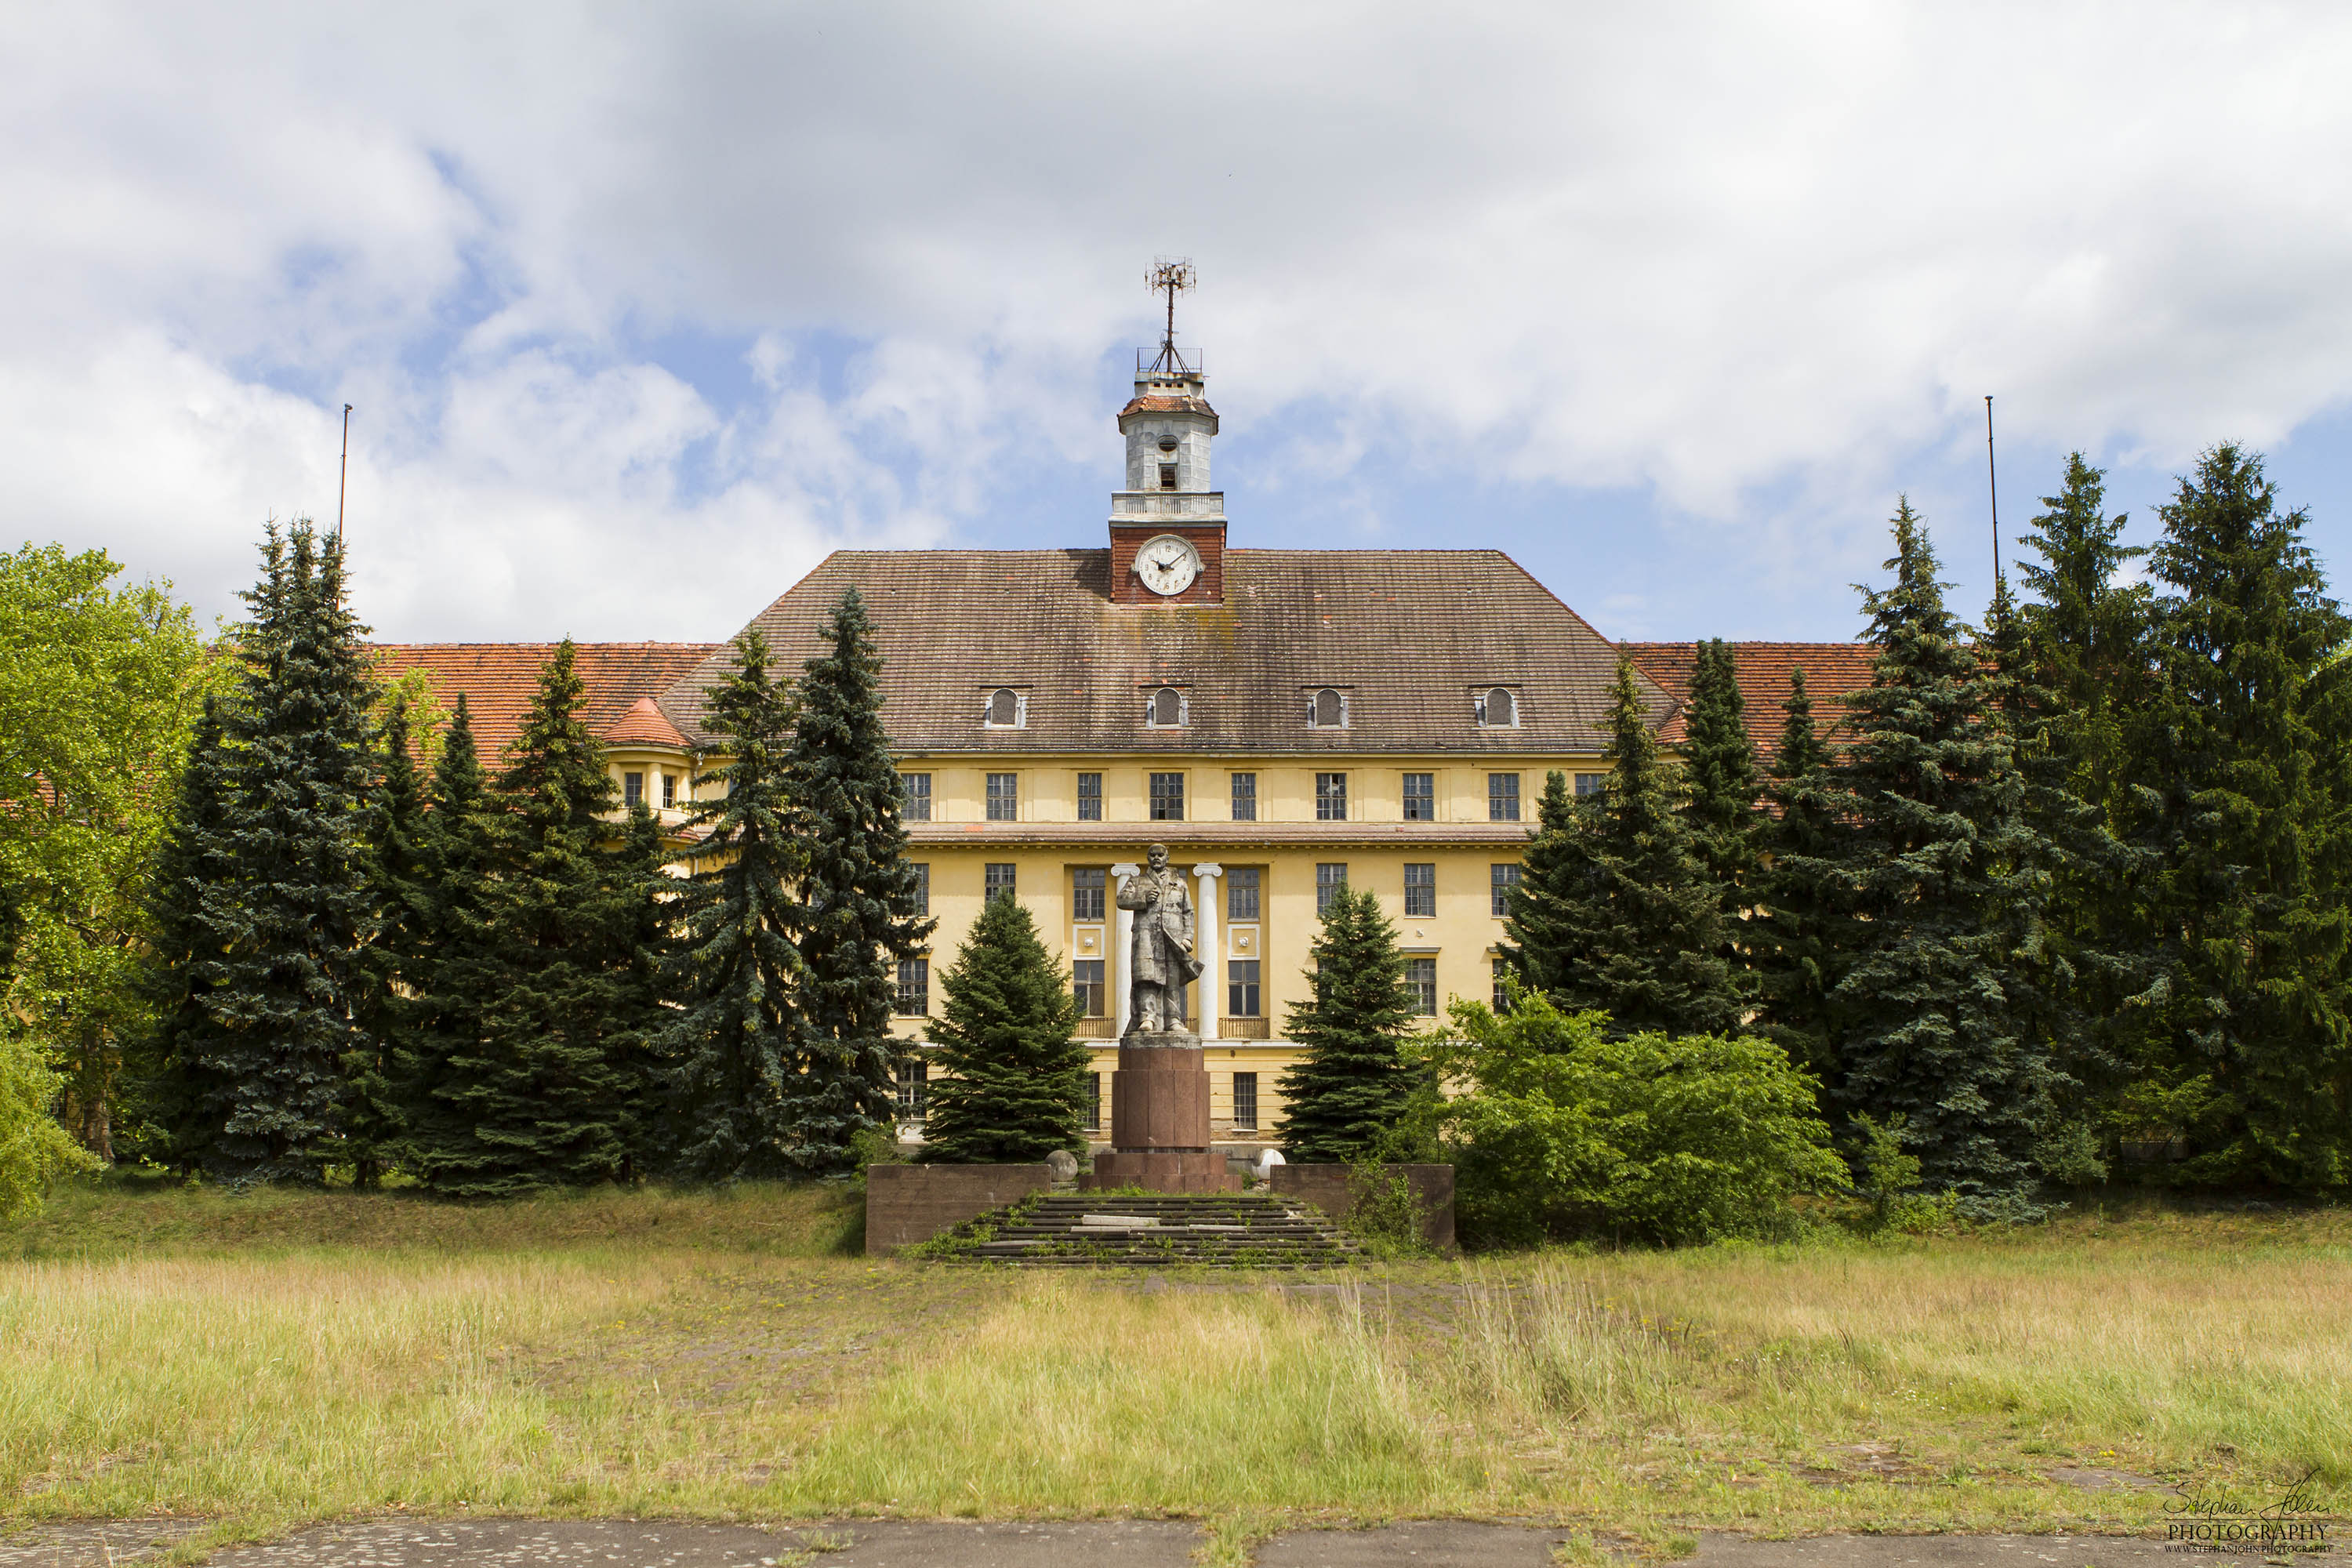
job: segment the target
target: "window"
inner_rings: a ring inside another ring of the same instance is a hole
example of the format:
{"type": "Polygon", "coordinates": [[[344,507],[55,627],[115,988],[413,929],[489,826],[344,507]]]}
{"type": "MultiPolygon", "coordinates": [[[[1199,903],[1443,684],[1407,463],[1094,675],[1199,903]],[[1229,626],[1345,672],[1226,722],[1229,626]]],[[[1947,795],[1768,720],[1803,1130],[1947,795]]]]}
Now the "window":
{"type": "Polygon", "coordinates": [[[1402,818],[1407,821],[1434,821],[1433,774],[1425,773],[1408,773],[1402,775],[1402,818]]]}
{"type": "Polygon", "coordinates": [[[1335,689],[1325,688],[1315,692],[1309,697],[1307,722],[1311,727],[1327,728],[1342,728],[1347,726],[1347,705],[1344,694],[1335,689]]]}
{"type": "Polygon", "coordinates": [[[992,727],[1021,728],[1025,721],[1025,694],[1011,688],[1001,688],[993,690],[987,699],[983,717],[985,724],[992,727]]]}
{"type": "Polygon", "coordinates": [[[919,1122],[924,1121],[927,1113],[928,1062],[912,1056],[901,1059],[895,1076],[898,1117],[901,1121],[919,1122]]]}
{"type": "Polygon", "coordinates": [[[1094,1072],[1087,1075],[1087,1085],[1085,1126],[1090,1130],[1098,1130],[1102,1125],[1101,1104],[1102,1073],[1094,1072]]]}
{"type": "Polygon", "coordinates": [[[927,1015],[929,1008],[929,964],[927,957],[898,960],[897,966],[897,989],[895,1010],[899,1016],[917,1016],[927,1015]]]}
{"type": "Polygon", "coordinates": [[[932,779],[929,773],[901,773],[902,815],[905,821],[931,821],[932,779]]]}
{"type": "Polygon", "coordinates": [[[1077,794],[1077,819],[1081,821],[1102,821],[1102,775],[1098,773],[1081,773],[1076,775],[1077,794]]]}
{"type": "Polygon", "coordinates": [[[1077,921],[1105,920],[1107,879],[1107,871],[1100,868],[1079,868],[1073,871],[1073,895],[1072,918],[1077,921]]]}
{"type": "Polygon", "coordinates": [[[1235,773],[1231,775],[1231,818],[1235,821],[1256,821],[1256,792],[1257,775],[1254,773],[1235,773]]]}
{"type": "Polygon", "coordinates": [[[1184,775],[1181,773],[1150,773],[1150,816],[1153,821],[1181,821],[1184,819],[1184,775]]]}
{"type": "Polygon", "coordinates": [[[1347,820],[1347,774],[1343,773],[1316,773],[1315,778],[1317,820],[1347,820]]]}
{"type": "Polygon", "coordinates": [[[1235,960],[1229,964],[1227,1016],[1238,1018],[1253,1018],[1260,1016],[1261,999],[1260,981],[1261,972],[1260,962],[1255,960],[1235,960]]]}
{"type": "Polygon", "coordinates": [[[1188,717],[1184,695],[1175,688],[1164,687],[1152,693],[1146,704],[1146,723],[1153,727],[1172,728],[1184,726],[1188,717]]]}
{"type": "Polygon", "coordinates": [[[1228,888],[1228,921],[1253,921],[1260,918],[1261,871],[1255,868],[1230,868],[1226,874],[1228,888]]]}
{"type": "Polygon", "coordinates": [[[1488,779],[1489,816],[1491,821],[1517,821],[1520,819],[1520,775],[1517,773],[1490,773],[1488,779]]]}
{"type": "Polygon", "coordinates": [[[1327,912],[1335,895],[1347,885],[1347,866],[1343,863],[1318,863],[1317,867],[1317,886],[1316,907],[1318,917],[1327,912]]]}
{"type": "Polygon", "coordinates": [[[1405,980],[1415,997],[1414,1008],[1421,1016],[1435,1016],[1437,1009],[1436,960],[1433,957],[1416,957],[1406,960],[1405,980]]]}
{"type": "Polygon", "coordinates": [[[1579,773],[1574,775],[1574,795],[1579,797],[1601,795],[1605,793],[1608,776],[1606,773],[1579,773]]]}
{"type": "Polygon", "coordinates": [[[1018,821],[1018,774],[1013,773],[991,773],[986,775],[986,817],[992,821],[1018,821]]]}
{"type": "Polygon", "coordinates": [[[634,808],[643,804],[645,793],[644,780],[645,776],[642,772],[631,771],[623,773],[624,804],[626,807],[634,808]]]}
{"type": "Polygon", "coordinates": [[[1512,973],[1510,962],[1501,957],[1492,959],[1492,1009],[1499,1015],[1510,1012],[1510,995],[1507,982],[1512,973]]]}
{"type": "Polygon", "coordinates": [[[1166,490],[1174,490],[1177,487],[1177,479],[1178,466],[1173,463],[1163,463],[1159,465],[1160,488],[1166,490]]]}
{"type": "Polygon", "coordinates": [[[1434,863],[1407,863],[1404,867],[1404,915],[1408,918],[1433,918],[1436,909],[1434,863]]]}
{"type": "Polygon", "coordinates": [[[1478,721],[1485,727],[1516,727],[1517,723],[1517,699],[1508,688],[1497,687],[1489,690],[1478,705],[1478,721]]]}
{"type": "Polygon", "coordinates": [[[1491,868],[1491,913],[1497,919],[1510,914],[1509,901],[1511,893],[1519,886],[1520,866],[1514,864],[1494,864],[1491,868]]]}
{"type": "Polygon", "coordinates": [[[1234,1076],[1234,1126],[1237,1129],[1255,1129],[1257,1125],[1257,1075],[1254,1072],[1236,1072],[1234,1076]]]}
{"type": "Polygon", "coordinates": [[[661,805],[666,808],[674,808],[676,805],[677,778],[675,774],[666,773],[662,774],[661,805]]]}
{"type": "Polygon", "coordinates": [[[1016,866],[1009,863],[987,863],[984,868],[984,896],[989,899],[1015,896],[1016,889],[1016,866]]]}
{"type": "Polygon", "coordinates": [[[1073,964],[1075,994],[1083,1016],[1088,1017],[1105,1017],[1106,994],[1105,960],[1077,960],[1073,964]]]}
{"type": "Polygon", "coordinates": [[[928,863],[913,863],[910,868],[913,873],[912,885],[907,897],[907,913],[916,916],[928,916],[929,912],[929,867],[928,863]]]}

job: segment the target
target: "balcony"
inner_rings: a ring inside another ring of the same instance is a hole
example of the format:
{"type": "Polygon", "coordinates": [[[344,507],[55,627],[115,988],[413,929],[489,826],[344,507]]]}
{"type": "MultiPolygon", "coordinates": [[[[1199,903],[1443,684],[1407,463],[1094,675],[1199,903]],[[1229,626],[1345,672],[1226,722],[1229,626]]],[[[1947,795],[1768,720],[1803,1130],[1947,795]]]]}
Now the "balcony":
{"type": "Polygon", "coordinates": [[[1115,1021],[1107,1017],[1081,1017],[1073,1029],[1074,1037],[1084,1039],[1110,1039],[1115,1037],[1115,1021]]]}
{"type": "Polygon", "coordinates": [[[1228,1017],[1221,1018],[1218,1024],[1218,1032],[1220,1039],[1248,1040],[1265,1040],[1269,1038],[1269,1020],[1265,1017],[1228,1017]]]}
{"type": "Polygon", "coordinates": [[[1192,518],[1217,520],[1224,519],[1223,493],[1173,490],[1113,491],[1113,521],[1128,519],[1192,518]]]}

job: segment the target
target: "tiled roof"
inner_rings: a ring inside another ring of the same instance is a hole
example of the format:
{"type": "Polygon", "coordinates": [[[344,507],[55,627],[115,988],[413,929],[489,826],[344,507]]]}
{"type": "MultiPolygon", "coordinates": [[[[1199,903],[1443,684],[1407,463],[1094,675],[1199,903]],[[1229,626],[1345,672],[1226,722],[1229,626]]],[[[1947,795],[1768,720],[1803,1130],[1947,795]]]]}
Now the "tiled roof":
{"type": "Polygon", "coordinates": [[[1120,410],[1120,417],[1134,414],[1179,413],[1201,414],[1214,417],[1214,411],[1204,398],[1188,395],[1151,395],[1136,396],[1120,410]]]}
{"type": "MultiPolygon", "coordinates": [[[[850,584],[865,595],[883,657],[884,723],[899,752],[1255,753],[1459,752],[1467,755],[1597,753],[1618,651],[1509,557],[1496,551],[1227,551],[1223,605],[1112,605],[1108,550],[838,552],[754,619],[785,672],[820,652],[817,626],[850,584]],[[1145,725],[1145,695],[1162,682],[1186,688],[1189,724],[1169,730],[1145,725]],[[1496,683],[1517,689],[1520,725],[1484,729],[1474,716],[1475,697],[1496,683]],[[1306,724],[1308,694],[1325,685],[1346,692],[1349,722],[1336,731],[1306,724]],[[987,693],[1005,685],[1024,692],[1026,724],[1017,729],[982,725],[987,693]]],[[[670,685],[661,706],[690,739],[698,739],[703,689],[724,679],[725,649],[670,685]]],[[[1654,721],[1668,716],[1669,695],[1653,685],[1647,693],[1654,721]]]]}
{"type": "MultiPolygon", "coordinates": [[[[486,766],[495,767],[517,735],[534,696],[541,672],[559,646],[552,643],[444,643],[376,646],[378,676],[389,679],[415,668],[430,671],[440,703],[453,707],[457,692],[466,692],[477,744],[486,766]]],[[[575,663],[586,690],[583,718],[592,733],[604,734],[642,699],[654,699],[719,650],[719,644],[644,643],[577,643],[575,663]]]]}
{"type": "Polygon", "coordinates": [[[604,731],[601,738],[609,745],[637,744],[686,748],[685,738],[661,711],[651,695],[639,698],[618,721],[604,731]]]}
{"type": "MultiPolygon", "coordinates": [[[[1843,719],[1843,697],[1870,685],[1877,647],[1870,643],[1807,643],[1736,642],[1732,644],[1736,675],[1745,704],[1744,718],[1761,766],[1769,766],[1777,752],[1793,668],[1803,668],[1816,730],[1828,738],[1843,719]]],[[[1696,643],[1628,643],[1622,645],[1637,667],[1675,697],[1677,710],[1661,731],[1661,739],[1671,745],[1682,742],[1690,683],[1696,661],[1696,643]]]]}

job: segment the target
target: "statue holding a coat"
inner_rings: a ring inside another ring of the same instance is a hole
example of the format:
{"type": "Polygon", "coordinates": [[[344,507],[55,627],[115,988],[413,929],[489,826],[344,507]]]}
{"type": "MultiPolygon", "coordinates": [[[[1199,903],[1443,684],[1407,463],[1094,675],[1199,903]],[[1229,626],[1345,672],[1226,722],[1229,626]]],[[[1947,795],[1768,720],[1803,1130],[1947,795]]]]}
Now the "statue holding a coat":
{"type": "Polygon", "coordinates": [[[1196,934],[1195,914],[1184,876],[1171,868],[1166,845],[1150,845],[1146,868],[1119,882],[1116,907],[1135,913],[1129,961],[1130,1034],[1165,1034],[1182,1031],[1182,988],[1199,976],[1205,967],[1194,952],[1196,934]]]}

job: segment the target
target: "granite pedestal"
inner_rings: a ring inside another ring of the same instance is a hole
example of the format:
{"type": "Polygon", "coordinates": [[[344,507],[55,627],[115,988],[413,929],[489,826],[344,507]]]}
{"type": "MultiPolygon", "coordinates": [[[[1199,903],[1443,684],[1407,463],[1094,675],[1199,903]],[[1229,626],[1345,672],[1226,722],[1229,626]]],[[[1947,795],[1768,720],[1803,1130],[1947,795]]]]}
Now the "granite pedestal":
{"type": "Polygon", "coordinates": [[[1093,1176],[1097,1187],[1135,1186],[1171,1194],[1240,1191],[1240,1179],[1229,1172],[1224,1155],[1211,1149],[1210,1082],[1197,1035],[1176,1031],[1155,1034],[1133,1030],[1119,1045],[1118,1068],[1112,1076],[1112,1151],[1096,1156],[1093,1176]]]}

